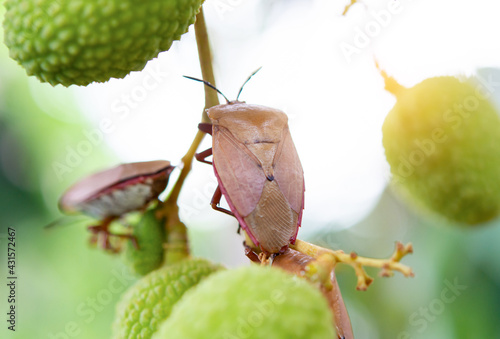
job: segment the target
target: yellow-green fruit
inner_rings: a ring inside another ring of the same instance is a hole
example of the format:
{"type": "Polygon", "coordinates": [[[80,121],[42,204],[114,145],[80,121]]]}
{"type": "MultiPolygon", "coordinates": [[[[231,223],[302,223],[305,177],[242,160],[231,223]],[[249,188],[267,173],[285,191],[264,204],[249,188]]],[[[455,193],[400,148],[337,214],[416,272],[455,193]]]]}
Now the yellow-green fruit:
{"type": "Polygon", "coordinates": [[[154,333],[162,322],[168,318],[171,312],[173,305],[178,302],[186,291],[197,284],[203,279],[217,270],[222,268],[203,259],[189,259],[179,263],[156,270],[145,276],[129,289],[122,297],[117,306],[115,320],[113,326],[113,338],[118,339],[144,339],[151,338],[154,333]]]}
{"type": "Polygon", "coordinates": [[[164,251],[163,246],[165,237],[164,226],[162,220],[157,219],[155,215],[156,209],[150,209],[141,216],[137,223],[133,225],[133,231],[132,235],[135,237],[138,247],[137,249],[131,241],[127,241],[124,252],[124,259],[126,263],[131,269],[134,272],[139,275],[144,275],[159,267],[162,264],[164,251]]]}
{"type": "Polygon", "coordinates": [[[41,81],[68,86],[73,84],[84,85],[94,82],[104,82],[112,78],[122,78],[132,71],[139,71],[143,69],[147,61],[157,56],[159,52],[168,50],[174,40],[178,40],[193,22],[203,0],[150,0],[146,1],[132,0],[5,0],[6,12],[4,22],[4,40],[10,51],[10,56],[21,64],[26,70],[28,74],[37,76],[41,81]]]}
{"type": "Polygon", "coordinates": [[[275,339],[323,339],[336,337],[331,313],[326,301],[319,290],[305,280],[277,269],[255,265],[234,270],[228,270],[212,275],[186,294],[175,307],[171,315],[155,335],[153,339],[205,339],[210,338],[233,339],[239,338],[252,339],[270,338],[275,339]]]}
{"type": "Polygon", "coordinates": [[[487,221],[497,216],[500,211],[500,120],[496,110],[488,98],[492,94],[480,82],[469,79],[461,81],[454,77],[447,76],[427,79],[410,89],[396,86],[386,79],[387,84],[396,95],[398,101],[386,117],[383,127],[383,143],[394,181],[403,194],[413,202],[427,210],[441,215],[454,222],[472,225],[487,221]]]}

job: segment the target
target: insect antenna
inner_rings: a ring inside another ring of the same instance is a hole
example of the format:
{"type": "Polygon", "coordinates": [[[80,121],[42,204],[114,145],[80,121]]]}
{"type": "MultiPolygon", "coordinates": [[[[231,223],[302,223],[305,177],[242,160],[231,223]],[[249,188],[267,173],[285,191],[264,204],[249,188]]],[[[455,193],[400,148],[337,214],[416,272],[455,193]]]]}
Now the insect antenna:
{"type": "Polygon", "coordinates": [[[224,97],[228,104],[230,102],[227,98],[222,92],[209,82],[204,80],[184,75],[183,77],[187,78],[188,79],[193,80],[204,83],[207,86],[215,90],[224,97]]]}
{"type": "Polygon", "coordinates": [[[62,216],[47,224],[42,227],[46,230],[50,230],[54,228],[58,228],[64,226],[68,226],[85,222],[87,222],[91,219],[85,216],[62,216]]]}
{"type": "Polygon", "coordinates": [[[244,87],[251,78],[263,67],[260,67],[252,73],[246,80],[241,87],[236,98],[236,101],[238,101],[238,99],[244,87]]]}

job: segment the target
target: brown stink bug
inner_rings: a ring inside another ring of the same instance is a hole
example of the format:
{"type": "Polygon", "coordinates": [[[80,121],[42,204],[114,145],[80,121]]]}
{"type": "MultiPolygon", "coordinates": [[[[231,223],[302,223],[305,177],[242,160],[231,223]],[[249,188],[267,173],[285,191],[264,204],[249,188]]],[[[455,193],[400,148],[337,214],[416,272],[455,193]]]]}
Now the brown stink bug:
{"type": "Polygon", "coordinates": [[[207,112],[212,124],[199,124],[200,130],[212,135],[212,148],[196,155],[197,160],[211,164],[206,158],[213,154],[213,167],[218,182],[218,186],[211,202],[213,208],[236,217],[243,229],[254,243],[267,256],[285,251],[290,243],[294,243],[301,223],[304,200],[304,183],[303,170],[288,127],[288,119],[285,113],[280,110],[258,105],[252,105],[238,100],[242,87],[235,101],[230,101],[212,85],[204,81],[192,78],[199,81],[216,90],[226,98],[227,103],[209,108],[207,112]],[[223,194],[231,211],[226,210],[218,206],[223,194]]]}
{"type": "Polygon", "coordinates": [[[114,234],[109,233],[109,226],[111,222],[129,212],[144,209],[151,201],[155,200],[166,188],[170,174],[174,168],[169,161],[157,160],[158,161],[140,162],[122,164],[112,168],[98,172],[83,179],[71,186],[62,196],[59,202],[59,208],[66,213],[82,213],[101,221],[98,225],[90,226],[89,230],[94,234],[93,241],[97,241],[98,234],[102,234],[103,248],[112,250],[109,239],[110,235],[134,239],[130,235],[114,234]]]}

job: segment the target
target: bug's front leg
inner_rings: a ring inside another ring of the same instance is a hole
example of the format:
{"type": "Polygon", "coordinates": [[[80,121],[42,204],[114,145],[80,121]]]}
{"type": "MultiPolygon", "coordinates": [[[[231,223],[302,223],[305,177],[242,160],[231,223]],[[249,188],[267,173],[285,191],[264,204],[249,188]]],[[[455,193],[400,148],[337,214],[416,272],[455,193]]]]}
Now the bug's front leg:
{"type": "Polygon", "coordinates": [[[218,206],[220,202],[222,196],[222,192],[219,185],[218,184],[216,191],[215,191],[211,201],[211,205],[213,209],[227,214],[234,217],[234,214],[230,211],[221,207],[218,206]]]}
{"type": "Polygon", "coordinates": [[[102,247],[107,250],[111,248],[111,245],[109,239],[109,227],[112,221],[113,221],[117,218],[115,217],[107,217],[98,225],[90,226],[87,228],[92,234],[92,236],[90,240],[91,244],[93,244],[97,243],[100,235],[101,235],[102,239],[102,247]]]}
{"type": "Polygon", "coordinates": [[[212,155],[212,148],[211,148],[202,152],[195,154],[195,158],[200,162],[205,163],[211,165],[214,163],[205,159],[212,155]]]}
{"type": "Polygon", "coordinates": [[[125,238],[130,240],[135,248],[139,250],[139,247],[136,239],[133,235],[125,234],[112,233],[109,229],[110,225],[113,221],[117,219],[116,217],[106,217],[99,225],[89,226],[88,229],[92,234],[90,241],[91,244],[97,244],[100,235],[102,241],[101,245],[103,249],[108,250],[112,252],[117,252],[120,250],[112,246],[110,239],[110,237],[114,236],[120,238],[125,238]]]}
{"type": "MultiPolygon", "coordinates": [[[[118,238],[127,239],[130,241],[136,250],[139,250],[140,248],[136,237],[130,234],[129,234],[110,233],[109,234],[110,236],[114,236],[118,238]]],[[[113,248],[111,248],[111,250],[116,250],[113,248]]]]}
{"type": "MultiPolygon", "coordinates": [[[[202,152],[195,154],[195,158],[200,162],[212,165],[214,163],[205,159],[212,155],[212,148],[211,148],[202,152]]],[[[212,124],[206,123],[201,123],[198,125],[198,129],[203,132],[207,134],[212,135],[212,124]]]]}
{"type": "Polygon", "coordinates": [[[208,123],[199,123],[198,128],[201,131],[212,136],[212,128],[213,128],[212,124],[208,123]]]}

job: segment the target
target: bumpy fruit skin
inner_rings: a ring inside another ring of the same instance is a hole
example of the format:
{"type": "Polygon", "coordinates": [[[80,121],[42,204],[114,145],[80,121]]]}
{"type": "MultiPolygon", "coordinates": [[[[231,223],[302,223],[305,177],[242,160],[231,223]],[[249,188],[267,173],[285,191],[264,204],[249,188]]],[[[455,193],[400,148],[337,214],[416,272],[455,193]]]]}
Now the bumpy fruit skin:
{"type": "Polygon", "coordinates": [[[145,275],[160,266],[163,260],[163,243],[165,238],[164,234],[165,234],[162,221],[156,218],[155,214],[156,210],[154,209],[150,209],[142,215],[138,222],[133,227],[133,233],[138,245],[138,250],[131,241],[127,241],[125,245],[124,256],[125,261],[132,271],[139,275],[145,275]]]}
{"type": "Polygon", "coordinates": [[[139,71],[143,69],[147,61],[157,56],[159,52],[168,50],[174,40],[178,40],[194,21],[203,0],[5,0],[6,12],[4,22],[4,40],[10,51],[10,56],[21,64],[26,70],[28,74],[37,76],[41,81],[68,86],[73,84],[84,85],[94,82],[104,82],[112,78],[122,78],[132,71],[139,71]]]}
{"type": "Polygon", "coordinates": [[[233,339],[237,338],[254,339],[270,338],[275,339],[323,339],[336,337],[331,313],[326,301],[318,290],[306,281],[277,269],[255,266],[220,272],[211,276],[186,294],[175,307],[170,317],[155,335],[153,339],[197,339],[216,338],[233,339]]]}
{"type": "Polygon", "coordinates": [[[386,118],[383,127],[383,143],[396,187],[413,202],[427,210],[441,215],[454,222],[471,225],[485,222],[497,216],[500,211],[500,120],[495,108],[488,99],[489,93],[486,87],[470,79],[462,82],[454,77],[438,77],[427,79],[410,89],[403,88],[396,92],[397,102],[386,118]]]}
{"type": "Polygon", "coordinates": [[[113,338],[118,339],[146,339],[151,338],[158,327],[169,316],[173,306],[183,295],[186,291],[197,284],[203,279],[217,270],[222,268],[203,259],[188,259],[177,264],[159,269],[142,278],[123,295],[117,306],[117,310],[115,320],[113,326],[113,338]]]}

